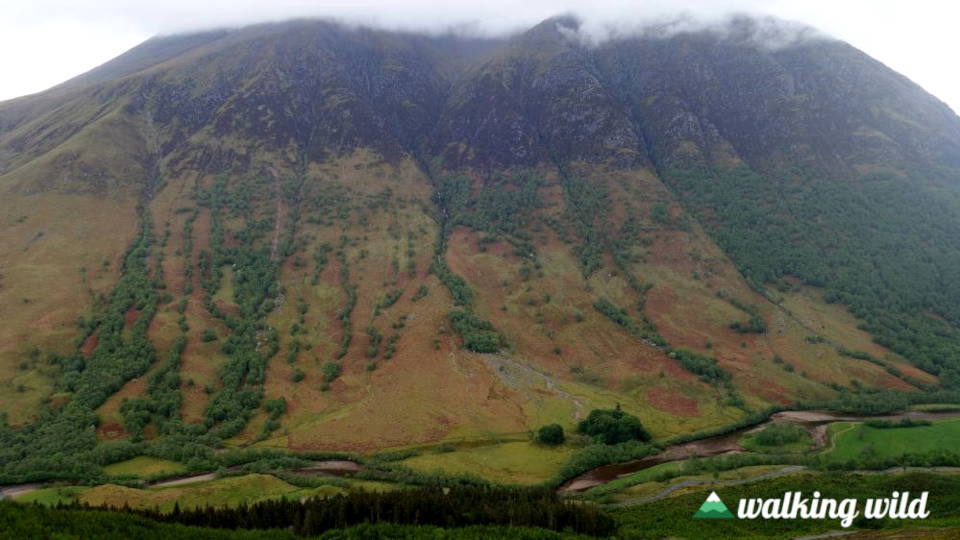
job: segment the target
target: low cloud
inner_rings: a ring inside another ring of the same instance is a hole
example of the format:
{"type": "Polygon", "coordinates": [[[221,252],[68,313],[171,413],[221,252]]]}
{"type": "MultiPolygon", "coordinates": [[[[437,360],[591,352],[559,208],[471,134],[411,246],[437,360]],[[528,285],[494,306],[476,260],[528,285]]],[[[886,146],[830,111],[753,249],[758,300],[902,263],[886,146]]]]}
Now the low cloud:
{"type": "Polygon", "coordinates": [[[654,38],[667,38],[678,34],[696,32],[708,32],[729,39],[763,48],[778,49],[811,40],[829,39],[828,35],[808,25],[798,22],[785,20],[770,16],[756,16],[745,13],[738,13],[706,17],[689,13],[649,17],[645,20],[624,20],[613,22],[596,19],[584,19],[575,15],[559,19],[557,23],[558,29],[569,39],[587,46],[596,46],[608,40],[636,36],[654,38]]]}
{"type": "Polygon", "coordinates": [[[457,3],[432,0],[194,0],[32,0],[28,2],[6,2],[0,9],[0,49],[16,52],[0,57],[5,80],[0,80],[0,99],[42,89],[100,64],[152,35],[188,32],[299,18],[332,18],[343,22],[397,30],[443,33],[451,31],[486,36],[518,32],[558,14],[573,13],[584,22],[569,36],[588,44],[639,31],[669,33],[707,28],[724,33],[737,26],[723,25],[733,14],[744,13],[761,18],[771,16],[781,21],[776,24],[762,24],[751,29],[745,38],[763,46],[778,47],[819,35],[812,28],[851,43],[960,108],[960,72],[952,68],[954,51],[960,49],[960,39],[954,26],[960,15],[960,4],[950,2],[905,4],[902,0],[590,0],[486,0],[482,2],[457,3]]]}

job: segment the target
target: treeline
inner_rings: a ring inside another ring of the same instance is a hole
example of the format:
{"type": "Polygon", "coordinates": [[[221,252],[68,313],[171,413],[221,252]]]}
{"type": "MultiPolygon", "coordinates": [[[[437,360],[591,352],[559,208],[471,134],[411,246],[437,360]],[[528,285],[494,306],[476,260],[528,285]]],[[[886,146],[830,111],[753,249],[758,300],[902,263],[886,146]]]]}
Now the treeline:
{"type": "Polygon", "coordinates": [[[140,516],[124,512],[77,508],[53,508],[35,504],[21,504],[0,500],[0,537],[14,539],[41,538],[78,539],[92,538],[124,540],[134,538],[141,540],[289,540],[297,538],[291,532],[282,530],[257,531],[205,529],[172,523],[162,523],[140,516]]]}
{"type": "Polygon", "coordinates": [[[897,422],[893,422],[884,420],[869,420],[863,423],[869,427],[879,429],[910,428],[913,427],[922,427],[931,426],[932,422],[925,420],[919,420],[904,418],[897,422]]]}
{"type": "MultiPolygon", "coordinates": [[[[101,538],[125,540],[132,538],[148,540],[217,540],[224,539],[291,540],[298,537],[288,530],[282,529],[257,530],[223,529],[192,527],[174,523],[161,523],[141,516],[123,512],[87,509],[53,508],[37,505],[25,505],[0,501],[0,521],[5,535],[14,538],[101,538]]],[[[324,540],[365,540],[373,538],[394,538],[436,540],[558,540],[563,539],[576,540],[590,537],[567,532],[557,532],[539,528],[494,526],[477,526],[450,528],[422,525],[406,525],[380,523],[356,525],[345,529],[329,530],[316,538],[324,540]]]]}
{"type": "MultiPolygon", "coordinates": [[[[537,527],[560,531],[568,531],[595,536],[610,536],[615,530],[615,522],[596,506],[563,500],[552,490],[532,488],[507,488],[466,486],[451,488],[419,488],[378,493],[361,491],[321,499],[315,498],[303,502],[280,499],[233,507],[211,507],[183,510],[177,507],[167,514],[156,510],[124,510],[137,515],[162,522],[223,529],[288,529],[300,536],[315,536],[332,529],[340,529],[363,523],[373,524],[384,523],[462,527],[480,525],[537,527]]],[[[75,503],[61,508],[80,509],[90,508],[75,503]]]]}

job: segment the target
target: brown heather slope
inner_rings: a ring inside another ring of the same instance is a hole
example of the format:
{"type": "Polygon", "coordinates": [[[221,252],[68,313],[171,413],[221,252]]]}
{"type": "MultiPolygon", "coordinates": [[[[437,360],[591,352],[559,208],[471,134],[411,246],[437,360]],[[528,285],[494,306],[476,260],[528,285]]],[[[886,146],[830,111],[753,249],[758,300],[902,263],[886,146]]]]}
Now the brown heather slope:
{"type": "MultiPolygon", "coordinates": [[[[848,140],[851,132],[904,128],[888,108],[868,122],[831,123],[830,137],[844,141],[842,164],[816,134],[821,116],[835,110],[817,88],[804,93],[828,104],[808,110],[796,93],[831,61],[853,62],[861,79],[880,69],[837,42],[809,43],[773,52],[747,41],[725,41],[711,34],[624,40],[591,50],[566,35],[577,23],[558,18],[507,40],[480,40],[400,34],[308,21],[152,40],[89,74],[42,94],[0,104],[0,370],[0,410],[14,426],[28,425],[47,404],[58,409],[73,398],[60,381],[61,370],[95,356],[102,325],[84,340],[76,318],[100,319],[140,220],[149,218],[154,238],[144,257],[159,301],[147,333],[156,360],[95,406],[101,441],[132,436],[123,400],[155,398],[151,380],[183,334],[185,345],[171,383],[179,400],[170,420],[195,434],[238,419],[223,444],[311,450],[372,450],[453,442],[480,444],[526,439],[528,431],[554,421],[570,428],[592,409],[619,405],[640,417],[657,438],[734,422],[765,406],[832,399],[840,389],[891,388],[913,391],[937,383],[938,366],[905,357],[907,345],[865,331],[890,327],[852,315],[846,306],[873,317],[845,281],[826,289],[792,259],[763,275],[755,270],[784,251],[801,260],[831,255],[798,230],[791,245],[758,242],[751,253],[735,242],[764,228],[731,230],[729,210],[703,194],[676,173],[677,166],[711,171],[763,170],[774,189],[793,194],[775,173],[790,166],[832,167],[818,182],[872,166],[903,172],[918,163],[952,171],[958,123],[907,81],[885,75],[897,103],[908,101],[930,128],[884,142],[897,156],[848,140]],[[492,324],[504,340],[497,353],[469,351],[448,316],[458,308],[492,324]],[[691,373],[670,346],[708,356],[733,379],[731,388],[691,373]],[[211,410],[235,390],[250,391],[252,406],[224,419],[211,410]],[[238,365],[236,349],[267,356],[277,340],[260,377],[249,355],[238,365]],[[250,370],[236,389],[227,384],[230,369],[250,370]],[[781,76],[772,79],[745,67],[755,60],[781,76]],[[264,296],[251,303],[250,280],[263,280],[264,296]],[[283,398],[287,408],[273,419],[265,403],[283,398]],[[692,72],[682,81],[668,69],[673,61],[692,72]],[[605,305],[624,310],[620,323],[601,312],[605,305]],[[766,329],[742,332],[730,326],[752,324],[751,316],[766,329]],[[791,125],[799,128],[796,145],[782,138],[791,125]],[[758,111],[780,110],[780,117],[741,117],[758,111]],[[709,45],[725,48],[734,58],[716,58],[709,45]],[[235,344],[245,327],[252,343],[235,344]],[[728,86],[727,69],[740,77],[728,86]],[[769,109],[756,104],[770,93],[769,109]],[[705,76],[710,88],[694,87],[705,76]]],[[[891,301],[891,314],[924,308],[954,337],[956,321],[920,290],[910,304],[891,301]]],[[[141,436],[162,441],[174,428],[151,415],[141,436]]],[[[951,194],[956,185],[930,177],[917,184],[951,194]]],[[[858,237],[836,230],[836,245],[860,246],[858,237]]],[[[839,274],[842,263],[824,262],[839,274]]]]}

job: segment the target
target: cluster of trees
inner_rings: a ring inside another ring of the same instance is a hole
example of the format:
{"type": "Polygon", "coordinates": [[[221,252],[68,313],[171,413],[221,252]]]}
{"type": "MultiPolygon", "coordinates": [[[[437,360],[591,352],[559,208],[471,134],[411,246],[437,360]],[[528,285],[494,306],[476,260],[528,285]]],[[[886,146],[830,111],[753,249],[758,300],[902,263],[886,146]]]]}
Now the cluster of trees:
{"type": "Polygon", "coordinates": [[[646,340],[657,346],[667,346],[666,340],[658,334],[652,322],[642,325],[636,323],[629,314],[627,310],[618,306],[605,298],[600,298],[593,305],[596,310],[638,338],[646,340]]]}
{"type": "Polygon", "coordinates": [[[515,204],[531,204],[531,197],[536,197],[536,184],[529,179],[523,184],[533,186],[520,190],[526,192],[519,203],[492,193],[479,197],[484,200],[477,210],[476,200],[471,198],[471,184],[468,178],[461,176],[444,176],[436,179],[437,191],[435,202],[437,206],[439,227],[434,253],[434,260],[430,266],[430,272],[437,276],[450,293],[454,303],[458,308],[447,314],[453,328],[461,337],[464,347],[472,351],[488,353],[497,351],[505,344],[503,336],[493,325],[474,314],[472,307],[473,292],[464,279],[451,271],[445,260],[445,255],[450,231],[457,225],[464,225],[484,230],[496,231],[501,230],[508,234],[519,234],[523,222],[515,221],[523,218],[511,216],[505,224],[497,223],[493,218],[501,215],[501,204],[516,208],[515,204]]]}
{"type": "Polygon", "coordinates": [[[420,286],[411,298],[411,301],[416,302],[426,297],[430,293],[428,288],[425,284],[420,286]]]}
{"type": "Polygon", "coordinates": [[[486,231],[518,240],[532,249],[527,226],[532,211],[545,205],[537,191],[544,181],[533,171],[525,170],[509,176],[498,173],[484,180],[472,198],[462,210],[461,223],[479,231],[486,231]]]}
{"type": "Polygon", "coordinates": [[[623,411],[618,405],[615,409],[596,409],[591,411],[587,418],[578,423],[578,431],[593,438],[598,443],[610,445],[633,441],[647,442],[652,438],[650,434],[643,426],[638,418],[623,411]]]}
{"type": "Polygon", "coordinates": [[[705,382],[712,384],[730,384],[732,380],[730,373],[719,366],[716,360],[713,358],[698,354],[685,349],[674,348],[670,350],[669,355],[671,358],[675,359],[687,370],[699,376],[705,382]]]}
{"type": "Polygon", "coordinates": [[[504,339],[498,330],[490,323],[465,310],[455,310],[448,313],[448,318],[454,330],[462,337],[464,347],[472,351],[482,353],[490,353],[497,352],[504,344],[504,339]]]}
{"type": "Polygon", "coordinates": [[[275,307],[273,299],[279,295],[279,264],[271,255],[268,243],[262,239],[272,230],[270,219],[257,219],[253,211],[244,214],[244,227],[235,233],[236,244],[229,248],[225,246],[221,215],[226,207],[236,214],[247,207],[234,201],[248,200],[257,190],[264,191],[264,182],[248,179],[239,179],[230,186],[224,177],[216,179],[203,200],[209,203],[211,215],[211,278],[203,283],[205,291],[205,304],[212,315],[221,319],[230,331],[221,344],[221,350],[228,358],[220,372],[221,386],[209,401],[202,426],[211,434],[220,439],[232,437],[239,433],[249,421],[261,404],[267,363],[279,350],[279,337],[275,329],[265,324],[264,319],[275,307]],[[221,287],[221,267],[230,264],[233,268],[233,299],[239,309],[239,315],[222,313],[209,299],[221,287]],[[261,342],[266,342],[266,347],[260,348],[261,342]]]}
{"type": "Polygon", "coordinates": [[[771,423],[752,437],[757,444],[764,446],[781,446],[802,441],[807,437],[806,431],[803,427],[792,424],[771,423]]]}
{"type": "MultiPolygon", "coordinates": [[[[151,273],[148,263],[154,241],[153,226],[148,210],[144,210],[137,235],[123,256],[119,280],[103,303],[95,306],[93,316],[83,321],[82,336],[76,352],[65,357],[50,355],[50,361],[61,368],[60,389],[71,394],[69,401],[60,408],[44,407],[34,422],[16,429],[7,425],[5,417],[0,420],[0,481],[26,481],[36,478],[84,478],[100,476],[100,470],[93,457],[97,443],[95,430],[99,420],[94,410],[101,405],[126,382],[145,373],[156,358],[156,352],[148,337],[148,329],[159,304],[159,283],[151,273]],[[87,337],[96,334],[97,344],[88,358],[78,348],[87,337]],[[126,317],[133,309],[138,315],[128,329],[126,317]]],[[[164,376],[151,383],[156,390],[167,384],[164,376]]]]}
{"type": "Polygon", "coordinates": [[[582,274],[586,279],[602,266],[601,258],[605,247],[604,230],[605,216],[609,208],[609,192],[602,184],[585,180],[579,176],[564,174],[561,179],[563,185],[566,204],[565,216],[572,225],[581,242],[573,249],[579,260],[582,274]]]}
{"type": "Polygon", "coordinates": [[[264,408],[268,414],[268,419],[264,424],[259,439],[263,440],[267,438],[269,434],[276,430],[280,427],[279,421],[279,417],[283,415],[287,409],[287,403],[284,397],[264,401],[264,408]]]}
{"type": "Polygon", "coordinates": [[[448,266],[441,253],[437,255],[437,259],[430,265],[429,271],[437,277],[450,293],[455,306],[467,307],[471,305],[473,296],[473,292],[469,286],[463,278],[453,273],[448,266]]]}
{"type": "Polygon", "coordinates": [[[336,255],[340,265],[340,283],[346,295],[346,303],[337,316],[342,325],[342,331],[340,348],[334,358],[341,359],[348,353],[350,345],[352,341],[352,326],[351,315],[356,305],[358,297],[357,286],[350,282],[349,262],[348,261],[346,251],[349,239],[346,235],[341,235],[336,255]]]}
{"type": "Polygon", "coordinates": [[[635,254],[633,250],[638,243],[642,244],[650,240],[640,237],[640,223],[636,216],[631,215],[624,220],[612,244],[612,253],[615,264],[632,290],[636,292],[640,298],[637,305],[637,309],[646,324],[655,332],[656,328],[653,324],[643,313],[645,306],[645,295],[652,287],[653,283],[640,283],[630,268],[630,264],[642,262],[643,258],[635,254]]]}
{"type": "Polygon", "coordinates": [[[60,359],[62,374],[60,381],[63,390],[74,393],[71,401],[91,410],[101,404],[127,381],[143,374],[155,358],[155,350],[147,335],[148,328],[157,309],[159,298],[157,283],[151,276],[146,260],[153,242],[152,223],[146,211],[141,222],[139,234],[125,254],[121,268],[121,276],[109,297],[108,304],[95,313],[89,328],[96,332],[97,345],[90,357],[86,358],[78,352],[66,359],[60,359]],[[132,309],[140,312],[132,326],[129,337],[125,336],[126,314],[132,309]]]}
{"type": "Polygon", "coordinates": [[[159,432],[163,434],[174,432],[179,424],[182,399],[180,392],[181,379],[179,371],[182,353],[187,343],[186,337],[182,335],[173,342],[167,353],[166,360],[149,378],[146,397],[127,399],[122,402],[120,410],[125,428],[134,440],[139,440],[145,427],[152,422],[156,424],[159,432]]]}
{"type": "Polygon", "coordinates": [[[747,322],[734,321],[729,326],[731,329],[740,333],[756,333],[761,334],[765,333],[767,329],[766,324],[756,307],[742,302],[733,296],[724,295],[730,304],[747,314],[749,318],[747,322]]]}
{"type": "Polygon", "coordinates": [[[392,306],[399,300],[403,293],[403,290],[399,289],[396,289],[386,292],[383,297],[378,301],[376,308],[377,313],[382,309],[386,309],[392,306]]]}

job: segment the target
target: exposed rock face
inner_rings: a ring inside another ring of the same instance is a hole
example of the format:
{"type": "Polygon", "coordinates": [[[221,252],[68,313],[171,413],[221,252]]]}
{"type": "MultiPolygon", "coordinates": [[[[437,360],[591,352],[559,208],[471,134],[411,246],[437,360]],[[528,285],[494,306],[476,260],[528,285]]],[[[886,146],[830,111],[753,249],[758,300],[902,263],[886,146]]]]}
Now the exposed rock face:
{"type": "Polygon", "coordinates": [[[756,40],[748,22],[734,23],[734,31],[622,37],[587,46],[576,38],[576,20],[550,19],[520,35],[499,40],[472,40],[345,28],[325,22],[298,22],[151,40],[103,66],[46,93],[0,105],[0,151],[7,171],[51,149],[123,104],[123,113],[140,121],[148,117],[159,131],[161,155],[174,157],[185,143],[188,149],[175,159],[202,159],[204,167],[221,168],[236,156],[199,158],[190,138],[243,140],[245,146],[308,150],[312,160],[364,146],[394,159],[403,154],[425,157],[443,156],[446,166],[498,167],[529,166],[551,160],[598,162],[626,168],[693,158],[711,163],[737,157],[760,167],[794,162],[839,169],[868,164],[937,163],[960,166],[960,123],[950,109],[901,76],[842,42],[816,37],[771,47],[756,40]]]}

